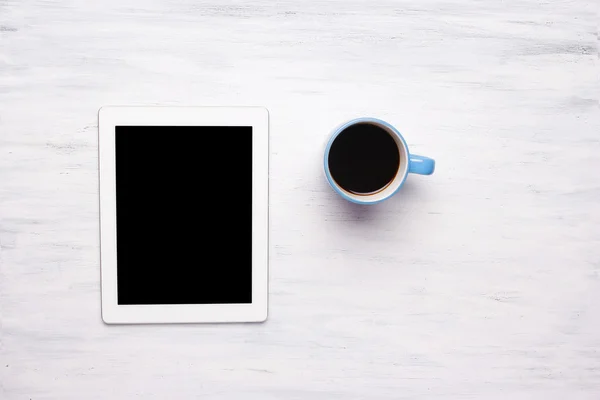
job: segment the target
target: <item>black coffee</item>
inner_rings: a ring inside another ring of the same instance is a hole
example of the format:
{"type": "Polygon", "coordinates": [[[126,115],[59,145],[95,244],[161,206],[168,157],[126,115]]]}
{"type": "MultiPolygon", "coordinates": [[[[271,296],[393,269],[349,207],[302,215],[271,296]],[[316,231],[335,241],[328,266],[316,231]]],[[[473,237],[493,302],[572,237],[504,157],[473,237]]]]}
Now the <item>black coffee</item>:
{"type": "Polygon", "coordinates": [[[328,165],[332,177],[339,186],[349,192],[360,195],[366,195],[383,189],[394,179],[399,168],[400,158],[398,147],[394,139],[384,128],[368,123],[358,123],[347,128],[334,139],[329,152],[328,165]]]}

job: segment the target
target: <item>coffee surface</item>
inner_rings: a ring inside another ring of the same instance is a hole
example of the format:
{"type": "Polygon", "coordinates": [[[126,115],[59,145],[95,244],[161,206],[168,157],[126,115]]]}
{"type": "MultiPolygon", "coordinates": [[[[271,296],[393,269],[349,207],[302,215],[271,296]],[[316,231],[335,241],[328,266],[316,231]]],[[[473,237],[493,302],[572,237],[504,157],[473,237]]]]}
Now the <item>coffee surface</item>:
{"type": "Polygon", "coordinates": [[[383,189],[394,179],[399,168],[400,158],[398,147],[393,137],[384,129],[376,125],[368,123],[358,123],[347,128],[334,139],[329,152],[328,165],[332,177],[339,186],[349,192],[360,195],[366,195],[383,189]]]}

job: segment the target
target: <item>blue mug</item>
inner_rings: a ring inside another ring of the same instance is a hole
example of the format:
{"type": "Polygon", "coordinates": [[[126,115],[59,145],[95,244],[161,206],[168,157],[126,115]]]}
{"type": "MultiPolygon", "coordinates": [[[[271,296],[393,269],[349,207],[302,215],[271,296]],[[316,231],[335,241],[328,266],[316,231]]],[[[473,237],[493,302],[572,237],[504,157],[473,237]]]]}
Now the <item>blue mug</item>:
{"type": "Polygon", "coordinates": [[[342,197],[351,202],[359,204],[375,204],[387,199],[396,193],[403,185],[409,173],[413,173],[423,175],[430,175],[434,172],[435,166],[435,161],[430,158],[418,155],[410,154],[405,140],[398,130],[388,123],[384,121],[374,118],[358,118],[347,122],[338,127],[331,135],[327,143],[324,156],[324,166],[326,178],[330,186],[342,197]],[[348,128],[357,124],[370,124],[385,130],[394,140],[394,142],[398,149],[399,157],[398,169],[393,179],[381,189],[368,193],[355,193],[347,190],[340,186],[332,176],[329,166],[329,156],[332,145],[338,136],[348,128]]]}

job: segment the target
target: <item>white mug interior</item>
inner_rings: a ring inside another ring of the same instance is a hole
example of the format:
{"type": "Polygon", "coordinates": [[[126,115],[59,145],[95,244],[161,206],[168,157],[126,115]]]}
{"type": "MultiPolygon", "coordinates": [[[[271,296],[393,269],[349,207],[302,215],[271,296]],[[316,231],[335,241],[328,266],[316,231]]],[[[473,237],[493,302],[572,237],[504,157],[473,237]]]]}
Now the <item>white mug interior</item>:
{"type": "Polygon", "coordinates": [[[400,158],[399,166],[394,179],[383,188],[371,193],[361,194],[357,194],[346,190],[337,184],[335,180],[331,175],[329,171],[328,162],[326,168],[330,183],[343,197],[355,203],[364,204],[368,204],[377,203],[386,199],[396,193],[402,185],[408,173],[409,167],[409,153],[405,141],[395,129],[382,121],[360,120],[353,123],[345,125],[338,130],[334,138],[330,141],[329,148],[338,135],[351,126],[358,124],[370,124],[385,130],[394,140],[399,152],[400,158]]]}

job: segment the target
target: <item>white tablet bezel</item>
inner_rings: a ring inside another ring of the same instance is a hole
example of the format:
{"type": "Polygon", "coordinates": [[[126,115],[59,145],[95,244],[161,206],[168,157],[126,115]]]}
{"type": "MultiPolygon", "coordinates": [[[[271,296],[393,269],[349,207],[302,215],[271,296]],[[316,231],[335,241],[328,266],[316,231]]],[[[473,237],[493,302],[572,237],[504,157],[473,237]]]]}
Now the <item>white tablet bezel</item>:
{"type": "Polygon", "coordinates": [[[268,110],[261,107],[219,107],[105,106],[98,111],[99,131],[99,163],[101,286],[102,318],[105,323],[112,324],[139,323],[190,323],[213,322],[261,322],[267,318],[268,279],[268,129],[268,110]],[[143,126],[251,126],[253,141],[252,224],[252,304],[155,305],[118,305],[117,300],[116,198],[115,157],[115,127],[128,125],[143,126]]]}

